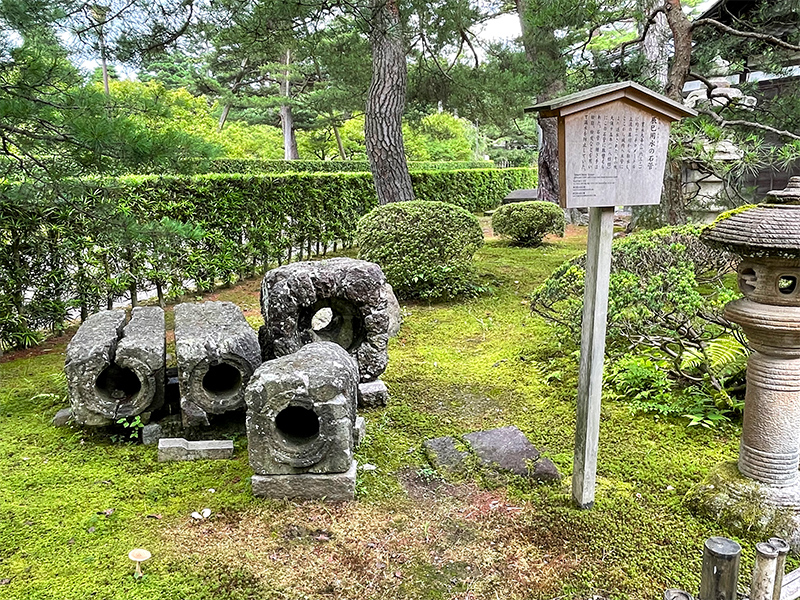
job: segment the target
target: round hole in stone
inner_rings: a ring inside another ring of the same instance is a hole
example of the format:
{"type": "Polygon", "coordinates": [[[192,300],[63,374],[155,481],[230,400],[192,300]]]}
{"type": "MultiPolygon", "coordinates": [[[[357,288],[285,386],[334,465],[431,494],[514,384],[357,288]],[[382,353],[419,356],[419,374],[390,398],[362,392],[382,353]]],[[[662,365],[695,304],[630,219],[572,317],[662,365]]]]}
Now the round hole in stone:
{"type": "Polygon", "coordinates": [[[100,394],[119,404],[129,401],[140,392],[142,386],[140,381],[135,372],[128,368],[122,367],[112,363],[101,372],[96,381],[96,388],[100,394]]]}
{"type": "Polygon", "coordinates": [[[740,272],[738,282],[740,289],[743,293],[753,293],[756,289],[757,276],[753,268],[745,268],[740,272]]]}
{"type": "Polygon", "coordinates": [[[786,295],[793,294],[797,289],[797,285],[798,281],[796,276],[790,275],[782,275],[778,280],[778,289],[781,293],[786,295]]]}
{"type": "Polygon", "coordinates": [[[319,418],[314,411],[300,406],[288,406],[281,411],[275,418],[275,425],[277,430],[282,434],[291,442],[297,444],[307,443],[314,440],[318,437],[320,428],[319,418]]]}
{"type": "Polygon", "coordinates": [[[301,309],[299,315],[299,329],[311,333],[314,341],[328,341],[333,342],[350,351],[360,346],[364,339],[364,333],[365,329],[360,311],[355,305],[346,299],[333,297],[322,299],[311,305],[301,309]]]}
{"type": "Polygon", "coordinates": [[[211,365],[203,378],[202,384],[204,389],[211,394],[219,395],[234,394],[239,391],[242,383],[242,376],[239,370],[235,367],[229,364],[223,362],[215,365],[211,365]]]}

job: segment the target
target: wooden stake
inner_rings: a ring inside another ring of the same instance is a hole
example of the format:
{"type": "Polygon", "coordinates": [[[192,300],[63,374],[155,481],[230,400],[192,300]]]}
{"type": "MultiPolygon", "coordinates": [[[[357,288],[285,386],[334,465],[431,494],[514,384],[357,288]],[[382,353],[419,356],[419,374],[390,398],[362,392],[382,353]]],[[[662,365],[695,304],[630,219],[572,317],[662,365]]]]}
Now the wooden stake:
{"type": "Polygon", "coordinates": [[[572,483],[572,495],[577,506],[582,509],[590,509],[594,504],[599,436],[599,426],[602,390],[603,370],[613,230],[614,207],[590,207],[590,213],[582,325],[575,447],[572,483]]]}

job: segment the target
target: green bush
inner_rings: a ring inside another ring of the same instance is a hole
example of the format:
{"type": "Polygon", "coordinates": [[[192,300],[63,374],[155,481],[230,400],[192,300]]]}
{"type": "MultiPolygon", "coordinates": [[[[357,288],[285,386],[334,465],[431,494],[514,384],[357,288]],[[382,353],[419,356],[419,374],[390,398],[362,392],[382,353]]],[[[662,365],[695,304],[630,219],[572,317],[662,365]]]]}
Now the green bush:
{"type": "Polygon", "coordinates": [[[551,233],[563,237],[566,225],[566,221],[562,209],[554,203],[541,201],[529,201],[504,205],[497,209],[492,218],[492,227],[495,233],[512,238],[519,245],[530,247],[536,246],[540,244],[544,236],[551,233]]]}
{"type": "MultiPolygon", "coordinates": [[[[79,310],[83,316],[140,291],[155,289],[160,298],[180,295],[187,280],[202,290],[209,290],[278,263],[305,258],[336,244],[351,244],[359,218],[378,204],[371,173],[337,173],[231,174],[105,177],[60,182],[58,190],[16,182],[0,182],[0,347],[35,345],[43,328],[58,329],[70,311],[79,310]]],[[[509,191],[535,178],[535,171],[524,169],[477,169],[461,171],[412,172],[412,181],[419,198],[445,199],[473,211],[496,206],[509,191]]]]}
{"type": "Polygon", "coordinates": [[[377,207],[360,220],[355,239],[360,248],[360,258],[379,263],[398,296],[405,298],[445,299],[469,293],[475,289],[472,256],[483,243],[483,234],[477,218],[462,208],[441,202],[423,201],[409,201],[377,207]]]}
{"type": "MultiPolygon", "coordinates": [[[[708,247],[699,240],[699,227],[683,226],[641,232],[613,242],[608,311],[607,354],[616,358],[633,353],[639,357],[648,359],[681,387],[700,389],[723,409],[736,407],[737,403],[729,394],[740,392],[746,350],[741,332],[723,317],[723,307],[738,296],[727,277],[732,271],[732,255],[708,247]]],[[[554,324],[577,345],[580,335],[583,290],[585,277],[585,255],[559,267],[533,294],[531,309],[554,324]]],[[[631,392],[635,395],[643,391],[654,392],[649,384],[631,392]]]]}
{"type": "MultiPolygon", "coordinates": [[[[173,171],[164,171],[164,173],[195,174],[222,173],[268,173],[305,172],[309,173],[328,172],[370,172],[370,166],[367,160],[294,160],[218,158],[216,159],[186,159],[175,167],[173,171]]],[[[469,169],[490,169],[495,167],[492,161],[408,161],[409,171],[449,171],[469,169]]]]}

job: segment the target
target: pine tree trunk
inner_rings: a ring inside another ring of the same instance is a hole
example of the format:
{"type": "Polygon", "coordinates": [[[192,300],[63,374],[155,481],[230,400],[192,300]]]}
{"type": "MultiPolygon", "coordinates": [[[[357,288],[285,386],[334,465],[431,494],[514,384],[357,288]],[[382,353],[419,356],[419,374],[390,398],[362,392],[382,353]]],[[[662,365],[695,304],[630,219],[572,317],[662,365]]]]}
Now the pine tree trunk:
{"type": "MultiPolygon", "coordinates": [[[[521,27],[523,44],[528,60],[540,69],[550,69],[547,74],[549,80],[542,94],[537,96],[537,102],[545,101],[561,95],[565,88],[564,80],[566,73],[566,64],[561,55],[559,45],[554,32],[532,31],[526,16],[529,9],[527,0],[515,0],[521,27]]],[[[538,165],[538,199],[558,203],[559,198],[558,137],[557,118],[539,118],[540,131],[538,165]]]]}
{"type": "MultiPolygon", "coordinates": [[[[284,141],[284,150],[285,160],[295,160],[299,159],[299,155],[295,133],[292,109],[288,103],[280,106],[280,117],[282,126],[284,141]]],[[[286,98],[290,98],[291,92],[291,87],[289,66],[291,62],[291,50],[286,50],[285,61],[286,68],[281,86],[281,95],[286,98]]]]}
{"type": "Polygon", "coordinates": [[[222,131],[226,122],[231,109],[231,104],[229,103],[224,106],[218,122],[217,131],[220,132],[222,131]]]}
{"type": "Polygon", "coordinates": [[[335,124],[332,126],[335,137],[337,144],[340,160],[347,160],[347,156],[339,129],[335,124]]]}
{"type": "Polygon", "coordinates": [[[365,118],[365,131],[366,149],[373,176],[379,203],[383,205],[393,202],[414,200],[414,193],[405,155],[401,123],[406,100],[407,78],[407,68],[404,42],[400,28],[399,11],[395,0],[370,0],[371,18],[372,79],[368,94],[365,118]]]}
{"type": "MultiPolygon", "coordinates": [[[[658,14],[655,18],[655,22],[649,26],[647,34],[641,44],[642,51],[648,63],[648,69],[647,73],[651,80],[658,85],[659,90],[664,91],[668,85],[669,67],[669,48],[671,44],[670,30],[666,18],[663,14],[658,14]]],[[[639,0],[639,8],[643,15],[643,20],[637,25],[640,35],[643,31],[647,17],[657,8],[663,5],[663,0],[639,0]]]]}

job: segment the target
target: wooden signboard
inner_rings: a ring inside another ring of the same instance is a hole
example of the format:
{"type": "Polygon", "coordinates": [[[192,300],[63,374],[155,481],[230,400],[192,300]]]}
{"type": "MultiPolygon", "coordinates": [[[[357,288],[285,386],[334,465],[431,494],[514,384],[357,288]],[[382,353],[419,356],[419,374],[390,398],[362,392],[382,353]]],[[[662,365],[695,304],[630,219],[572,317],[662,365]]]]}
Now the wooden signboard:
{"type": "Polygon", "coordinates": [[[597,87],[532,107],[529,111],[538,111],[542,117],[558,117],[560,200],[563,208],[576,208],[651,205],[659,203],[669,138],[669,122],[697,113],[669,99],[632,82],[625,82],[597,87]]]}
{"type": "Polygon", "coordinates": [[[697,113],[632,81],[601,86],[537,105],[527,111],[538,111],[541,117],[558,117],[560,201],[563,208],[589,208],[589,226],[583,311],[572,490],[573,499],[578,507],[588,509],[594,504],[599,433],[614,210],[614,206],[652,205],[660,202],[668,143],[670,122],[697,113]]]}

